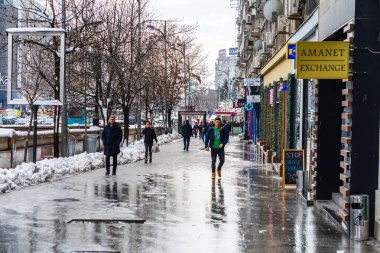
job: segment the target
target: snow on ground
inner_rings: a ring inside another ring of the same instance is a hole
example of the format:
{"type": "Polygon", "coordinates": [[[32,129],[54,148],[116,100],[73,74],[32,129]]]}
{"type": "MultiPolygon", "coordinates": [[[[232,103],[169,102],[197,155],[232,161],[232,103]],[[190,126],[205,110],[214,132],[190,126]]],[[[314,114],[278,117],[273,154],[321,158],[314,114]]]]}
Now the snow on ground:
{"type": "Polygon", "coordinates": [[[0,137],[8,137],[10,138],[14,135],[15,131],[14,129],[6,129],[0,128],[0,137]]]}
{"type": "MultiPolygon", "coordinates": [[[[33,163],[24,163],[18,166],[14,169],[0,169],[0,193],[2,193],[40,183],[58,179],[66,175],[76,174],[105,167],[104,166],[104,156],[102,152],[94,153],[86,153],[86,152],[71,157],[47,159],[33,163]]],[[[144,159],[145,152],[143,140],[140,140],[126,147],[122,147],[118,159],[118,164],[123,164],[135,162],[144,159]]],[[[158,143],[161,145],[169,142],[180,137],[180,135],[176,133],[158,136],[158,143]]]]}

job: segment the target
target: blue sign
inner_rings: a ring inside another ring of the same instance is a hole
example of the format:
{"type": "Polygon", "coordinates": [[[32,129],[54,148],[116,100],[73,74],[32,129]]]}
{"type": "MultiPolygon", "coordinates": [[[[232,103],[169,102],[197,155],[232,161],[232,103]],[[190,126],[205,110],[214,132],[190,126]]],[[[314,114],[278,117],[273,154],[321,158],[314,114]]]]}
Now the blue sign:
{"type": "Polygon", "coordinates": [[[238,48],[236,47],[234,48],[229,48],[229,55],[237,55],[238,51],[238,48]]]}
{"type": "Polygon", "coordinates": [[[294,59],[292,60],[296,59],[296,44],[288,43],[287,46],[287,59],[294,59]]]}
{"type": "Polygon", "coordinates": [[[288,90],[288,86],[287,83],[281,83],[279,89],[279,91],[287,91],[288,90]]]}
{"type": "Polygon", "coordinates": [[[249,103],[245,102],[244,105],[244,110],[247,111],[253,111],[254,109],[254,107],[253,103],[249,103]]]}

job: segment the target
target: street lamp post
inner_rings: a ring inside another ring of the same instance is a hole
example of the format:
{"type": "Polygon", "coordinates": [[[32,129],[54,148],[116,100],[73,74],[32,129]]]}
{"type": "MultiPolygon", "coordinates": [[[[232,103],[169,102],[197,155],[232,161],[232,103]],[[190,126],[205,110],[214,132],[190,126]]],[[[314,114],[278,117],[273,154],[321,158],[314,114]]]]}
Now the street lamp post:
{"type": "Polygon", "coordinates": [[[168,100],[167,96],[169,91],[168,90],[168,86],[167,67],[167,20],[164,20],[164,30],[163,32],[159,29],[153,26],[150,25],[146,26],[150,29],[155,30],[161,33],[163,37],[164,43],[164,89],[165,87],[164,96],[164,110],[165,110],[163,114],[164,118],[164,128],[166,131],[167,127],[167,117],[168,105],[167,107],[168,100]]]}
{"type": "MultiPolygon", "coordinates": [[[[61,156],[63,157],[67,157],[68,136],[67,108],[66,93],[66,67],[64,67],[63,80],[63,85],[62,89],[63,89],[62,103],[62,107],[61,122],[62,120],[61,129],[62,140],[61,145],[61,156]]],[[[62,29],[66,30],[66,5],[65,0],[61,0],[62,8],[62,29]]],[[[66,41],[64,41],[64,50],[63,54],[65,54],[66,48],[66,41]]],[[[66,66],[66,58],[63,64],[66,66]]]]}

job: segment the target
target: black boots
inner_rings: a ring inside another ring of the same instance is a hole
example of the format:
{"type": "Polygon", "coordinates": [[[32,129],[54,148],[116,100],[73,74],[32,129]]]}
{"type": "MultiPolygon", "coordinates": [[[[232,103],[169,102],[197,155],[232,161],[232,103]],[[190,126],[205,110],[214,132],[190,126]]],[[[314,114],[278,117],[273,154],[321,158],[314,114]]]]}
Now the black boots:
{"type": "Polygon", "coordinates": [[[110,170],[108,169],[106,169],[106,175],[105,173],[106,177],[108,175],[110,175],[110,170]]]}
{"type": "MultiPolygon", "coordinates": [[[[152,157],[149,157],[149,163],[152,163],[152,157]]],[[[145,158],[145,165],[148,161],[148,158],[145,158]]]]}

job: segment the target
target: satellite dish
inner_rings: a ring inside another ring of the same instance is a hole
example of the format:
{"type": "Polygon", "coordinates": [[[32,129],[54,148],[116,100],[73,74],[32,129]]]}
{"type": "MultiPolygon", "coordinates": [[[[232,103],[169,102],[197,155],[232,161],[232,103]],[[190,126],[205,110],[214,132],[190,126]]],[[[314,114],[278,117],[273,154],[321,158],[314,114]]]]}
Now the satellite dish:
{"type": "Polygon", "coordinates": [[[279,0],[271,0],[267,2],[266,2],[264,7],[263,10],[263,14],[266,20],[267,20],[270,22],[271,22],[275,21],[277,16],[282,14],[283,10],[283,5],[281,1],[279,0]]]}
{"type": "Polygon", "coordinates": [[[254,43],[254,47],[256,51],[260,51],[258,50],[262,49],[262,40],[258,39],[260,40],[256,40],[254,43]]]}

